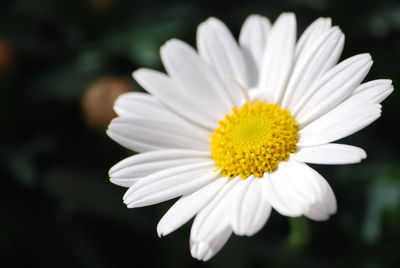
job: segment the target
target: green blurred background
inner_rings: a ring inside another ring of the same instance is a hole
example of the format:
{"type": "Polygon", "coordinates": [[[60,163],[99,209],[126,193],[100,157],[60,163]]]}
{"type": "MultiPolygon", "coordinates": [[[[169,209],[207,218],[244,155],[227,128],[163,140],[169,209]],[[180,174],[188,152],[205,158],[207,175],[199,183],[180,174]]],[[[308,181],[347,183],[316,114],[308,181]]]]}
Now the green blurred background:
{"type": "Polygon", "coordinates": [[[343,141],[364,148],[369,155],[368,159],[357,165],[316,167],[327,179],[337,195],[339,211],[328,222],[318,223],[300,219],[292,221],[275,213],[261,232],[250,238],[232,237],[223,250],[207,264],[191,259],[189,249],[190,223],[167,237],[158,239],[155,225],[172,202],[167,202],[151,207],[129,210],[121,203],[124,189],[111,184],[107,178],[107,171],[116,162],[131,154],[105,136],[104,129],[110,117],[111,102],[119,93],[132,89],[141,90],[130,78],[131,72],[140,66],[162,70],[158,48],[169,38],[181,38],[193,45],[195,40],[196,25],[213,15],[227,23],[236,36],[244,19],[250,14],[263,14],[274,20],[282,11],[294,11],[297,16],[299,32],[319,16],[329,16],[346,33],[346,43],[342,59],[358,53],[371,52],[375,63],[367,79],[390,78],[397,87],[400,77],[400,1],[391,0],[371,1],[300,0],[220,2],[205,0],[201,1],[59,0],[0,0],[0,127],[0,173],[1,209],[0,232],[0,267],[19,267],[28,265],[36,267],[305,267],[399,267],[400,259],[400,145],[398,129],[400,95],[396,92],[384,102],[383,116],[371,126],[343,141]]]}

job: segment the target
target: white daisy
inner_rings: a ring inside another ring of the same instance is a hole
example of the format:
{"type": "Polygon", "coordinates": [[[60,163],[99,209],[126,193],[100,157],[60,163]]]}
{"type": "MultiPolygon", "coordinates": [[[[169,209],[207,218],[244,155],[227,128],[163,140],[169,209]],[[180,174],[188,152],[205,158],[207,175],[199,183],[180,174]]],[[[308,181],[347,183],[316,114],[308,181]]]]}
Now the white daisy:
{"type": "Polygon", "coordinates": [[[369,54],[356,55],[337,64],[344,44],[344,35],[336,25],[332,27],[330,18],[319,18],[307,28],[296,42],[296,22],[294,14],[284,12],[272,26],[267,18],[255,15],[249,17],[243,25],[238,44],[224,24],[215,18],[210,18],[197,28],[197,51],[182,41],[171,40],[161,47],[161,57],[167,74],[147,69],[139,69],[133,73],[134,79],[151,94],[126,93],[115,102],[115,110],[119,116],[111,122],[107,133],[115,141],[138,154],[121,161],[110,169],[111,182],[129,188],[123,198],[128,208],[147,206],[180,197],[160,221],[157,227],[159,236],[168,235],[195,216],[190,236],[191,255],[206,262],[220,250],[232,233],[249,236],[259,231],[269,218],[272,208],[282,215],[293,217],[305,216],[318,221],[327,219],[336,212],[336,200],[331,188],[323,177],[305,163],[320,164],[347,164],[359,162],[367,156],[363,149],[354,146],[332,143],[365,127],[381,115],[381,103],[393,90],[390,80],[376,80],[361,84],[373,63],[369,54]]]}

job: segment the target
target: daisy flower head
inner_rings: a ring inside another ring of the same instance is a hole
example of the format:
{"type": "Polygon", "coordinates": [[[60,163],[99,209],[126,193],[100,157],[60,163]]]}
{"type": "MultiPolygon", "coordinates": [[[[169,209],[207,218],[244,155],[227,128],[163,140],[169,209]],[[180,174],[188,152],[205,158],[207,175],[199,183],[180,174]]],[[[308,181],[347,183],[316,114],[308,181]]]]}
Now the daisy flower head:
{"type": "Polygon", "coordinates": [[[110,169],[111,182],[129,188],[123,198],[128,208],[147,206],[180,197],[158,223],[157,230],[160,237],[172,232],[194,217],[190,235],[190,250],[193,257],[205,261],[214,256],[223,246],[232,234],[250,236],[258,232],[266,224],[272,209],[282,215],[290,217],[304,216],[317,221],[327,220],[337,210],[335,195],[326,180],[307,164],[349,164],[359,162],[367,156],[363,149],[333,142],[361,130],[381,115],[381,103],[393,90],[390,80],[378,80],[362,83],[372,64],[371,56],[367,54],[356,55],[338,63],[344,44],[344,35],[337,26],[332,26],[330,18],[318,18],[297,39],[295,14],[283,12],[272,25],[266,17],[251,15],[244,21],[238,43],[226,26],[216,18],[211,18],[199,25],[197,32],[197,51],[186,43],[174,39],[167,42],[161,47],[161,58],[167,74],[147,69],[138,69],[132,76],[148,93],[127,93],[118,98],[114,107],[118,117],[110,123],[107,133],[112,139],[126,148],[139,153],[123,160],[110,169]]]}

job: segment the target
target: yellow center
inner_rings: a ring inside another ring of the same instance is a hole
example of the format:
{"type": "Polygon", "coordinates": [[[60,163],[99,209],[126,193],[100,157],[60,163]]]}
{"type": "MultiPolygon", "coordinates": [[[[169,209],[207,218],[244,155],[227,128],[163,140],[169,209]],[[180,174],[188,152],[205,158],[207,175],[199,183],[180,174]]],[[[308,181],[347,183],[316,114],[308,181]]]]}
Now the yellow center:
{"type": "Polygon", "coordinates": [[[212,157],[223,176],[232,177],[240,176],[244,179],[251,175],[258,177],[262,177],[265,172],[273,172],[278,166],[281,161],[287,161],[291,153],[296,153],[296,144],[298,140],[298,125],[295,119],[291,117],[289,111],[282,109],[279,105],[261,102],[247,103],[238,109],[233,107],[233,113],[226,116],[224,120],[219,121],[219,126],[211,136],[211,151],[212,157]]]}

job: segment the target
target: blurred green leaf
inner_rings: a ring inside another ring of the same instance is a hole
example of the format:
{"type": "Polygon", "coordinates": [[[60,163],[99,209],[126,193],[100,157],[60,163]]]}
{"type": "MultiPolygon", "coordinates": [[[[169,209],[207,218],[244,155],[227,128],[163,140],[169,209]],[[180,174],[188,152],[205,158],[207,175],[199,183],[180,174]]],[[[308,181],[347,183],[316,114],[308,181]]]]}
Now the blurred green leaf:
{"type": "Polygon", "coordinates": [[[151,67],[159,66],[160,62],[159,49],[162,44],[182,28],[182,23],[175,20],[170,20],[167,22],[156,22],[149,24],[134,25],[125,31],[118,32],[114,32],[110,35],[105,37],[100,43],[100,45],[108,54],[121,55],[125,55],[140,66],[153,66],[151,67]]]}
{"type": "Polygon", "coordinates": [[[382,174],[373,181],[369,187],[368,196],[367,212],[365,218],[365,222],[362,231],[364,239],[370,243],[377,243],[381,236],[382,235],[383,223],[385,217],[392,216],[390,223],[396,226],[400,223],[400,170],[389,170],[382,174]]]}
{"type": "Polygon", "coordinates": [[[307,219],[305,217],[295,218],[290,217],[289,219],[290,225],[290,233],[288,239],[288,247],[290,250],[297,251],[304,249],[307,245],[310,239],[310,234],[311,236],[310,230],[309,223],[307,219]]]}

